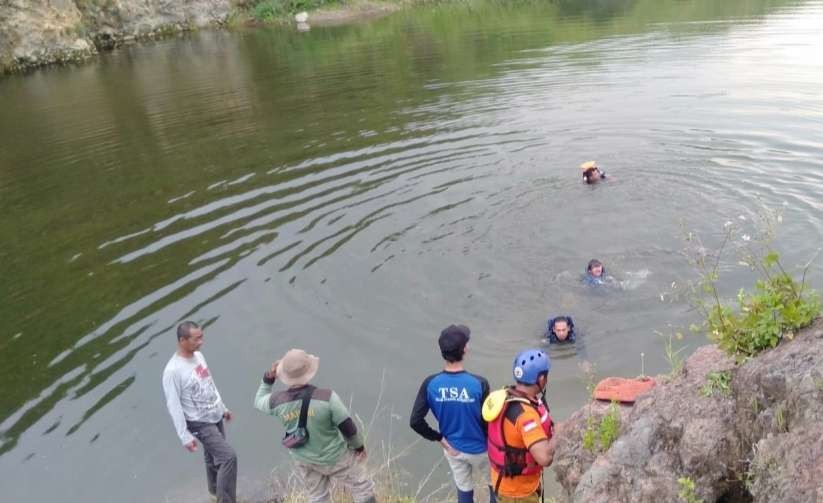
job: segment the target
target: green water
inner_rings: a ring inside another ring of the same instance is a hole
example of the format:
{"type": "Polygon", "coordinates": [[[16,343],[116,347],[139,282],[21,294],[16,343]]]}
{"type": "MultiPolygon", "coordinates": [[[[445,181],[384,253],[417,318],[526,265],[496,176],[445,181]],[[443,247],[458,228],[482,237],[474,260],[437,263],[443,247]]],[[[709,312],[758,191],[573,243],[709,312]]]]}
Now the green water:
{"type": "MultiPolygon", "coordinates": [[[[672,284],[682,284],[693,274],[681,254],[680,219],[712,240],[727,219],[750,223],[758,201],[787,207],[777,246],[790,264],[808,260],[821,243],[823,179],[822,2],[686,1],[509,2],[445,5],[399,13],[370,23],[298,33],[289,28],[212,32],[122,48],[78,67],[55,67],[0,80],[0,320],[0,377],[0,480],[11,500],[46,501],[70,491],[76,501],[185,501],[203,497],[201,461],[178,446],[160,392],[160,371],[174,349],[172,327],[189,317],[207,325],[205,352],[223,395],[238,417],[230,432],[246,481],[264,479],[274,465],[287,470],[276,425],[250,408],[260,373],[289,347],[302,347],[321,356],[320,384],[333,385],[368,420],[380,396],[372,438],[406,446],[415,439],[405,422],[420,380],[439,366],[435,338],[442,326],[461,321],[474,329],[469,366],[498,385],[506,382],[515,350],[537,344],[547,316],[568,311],[586,334],[587,352],[602,374],[638,374],[640,352],[646,353],[647,371],[666,371],[660,332],[696,321],[672,284]],[[595,297],[580,288],[576,277],[594,255],[625,283],[625,292],[595,297]],[[596,158],[614,180],[594,189],[580,185],[577,164],[596,158]]],[[[561,421],[586,398],[574,354],[558,354],[553,368],[552,409],[561,421]]],[[[438,457],[437,448],[419,444],[403,462],[412,475],[425,475],[438,457]]],[[[723,272],[730,294],[751,279],[733,260],[723,272]]],[[[819,286],[822,270],[815,264],[809,276],[819,286]]],[[[448,479],[434,476],[429,491],[448,479]]]]}

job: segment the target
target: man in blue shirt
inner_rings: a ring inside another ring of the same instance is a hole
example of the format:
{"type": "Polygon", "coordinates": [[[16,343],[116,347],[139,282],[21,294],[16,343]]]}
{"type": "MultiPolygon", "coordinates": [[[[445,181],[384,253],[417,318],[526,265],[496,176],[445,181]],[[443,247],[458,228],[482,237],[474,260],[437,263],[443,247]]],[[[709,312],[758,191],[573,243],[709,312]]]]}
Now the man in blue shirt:
{"type": "MultiPolygon", "coordinates": [[[[470,329],[463,325],[451,325],[440,332],[439,345],[445,363],[443,371],[427,377],[423,382],[416,398],[410,418],[410,427],[424,438],[440,443],[451,469],[458,492],[458,503],[473,503],[474,485],[474,474],[480,475],[489,486],[489,472],[487,451],[487,427],[481,416],[482,405],[489,392],[489,384],[485,378],[464,371],[463,362],[470,336],[470,329]],[[440,432],[430,427],[425,418],[430,409],[438,423],[440,432]]],[[[494,502],[494,492],[490,490],[490,501],[494,502]]]]}

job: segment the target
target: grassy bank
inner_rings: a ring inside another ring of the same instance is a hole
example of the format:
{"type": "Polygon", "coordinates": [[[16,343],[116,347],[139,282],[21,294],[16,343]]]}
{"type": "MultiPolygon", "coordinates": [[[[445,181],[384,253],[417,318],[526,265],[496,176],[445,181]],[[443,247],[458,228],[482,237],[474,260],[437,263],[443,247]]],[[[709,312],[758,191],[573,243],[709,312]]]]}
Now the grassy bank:
{"type": "Polygon", "coordinates": [[[314,11],[319,9],[332,7],[341,8],[346,4],[340,0],[264,0],[254,1],[254,0],[247,5],[246,13],[249,17],[260,22],[271,22],[287,18],[298,12],[305,11],[314,11]]]}
{"type": "Polygon", "coordinates": [[[440,3],[446,0],[250,0],[238,13],[234,21],[249,24],[277,24],[294,22],[294,14],[302,12],[309,12],[309,24],[332,24],[349,22],[390,13],[411,6],[425,4],[440,3]]]}

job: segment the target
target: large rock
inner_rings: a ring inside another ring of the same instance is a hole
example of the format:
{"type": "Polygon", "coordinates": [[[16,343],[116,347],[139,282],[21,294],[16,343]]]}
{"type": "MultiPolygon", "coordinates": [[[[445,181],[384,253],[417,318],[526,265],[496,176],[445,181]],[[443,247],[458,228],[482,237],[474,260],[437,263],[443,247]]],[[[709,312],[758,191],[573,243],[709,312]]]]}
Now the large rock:
{"type": "Polygon", "coordinates": [[[236,0],[0,0],[0,73],[38,65],[82,59],[94,54],[100,49],[110,47],[124,41],[225,23],[231,13],[236,0]]]}
{"type": "MultiPolygon", "coordinates": [[[[589,424],[599,424],[603,417],[608,413],[610,404],[603,402],[593,401],[587,406],[574,413],[568,420],[557,425],[555,433],[558,443],[553,468],[558,474],[558,479],[569,494],[573,493],[574,489],[580,482],[584,474],[593,463],[596,457],[595,453],[583,447],[582,438],[589,424]]],[[[621,425],[625,425],[631,408],[626,406],[619,406],[621,425]]]]}
{"type": "Polygon", "coordinates": [[[823,318],[810,329],[805,330],[796,340],[784,343],[745,364],[736,372],[733,385],[736,402],[736,429],[749,447],[750,466],[747,475],[747,482],[755,502],[775,501],[778,494],[781,501],[804,502],[823,502],[823,318]]]}
{"type": "Polygon", "coordinates": [[[8,69],[23,68],[40,64],[81,59],[97,52],[96,48],[87,36],[81,14],[73,0],[0,0],[0,73],[8,69]]]}
{"type": "Polygon", "coordinates": [[[116,0],[97,1],[75,0],[92,37],[99,48],[111,46],[123,41],[171,32],[224,23],[231,11],[232,4],[230,0],[116,0]]]}
{"type": "Polygon", "coordinates": [[[739,366],[713,346],[700,347],[686,363],[682,374],[671,380],[658,378],[662,383],[640,398],[632,408],[622,408],[621,434],[609,450],[596,456],[582,448],[582,436],[591,415],[596,425],[606,409],[604,405],[586,406],[557,428],[558,442],[554,469],[568,499],[577,502],[681,502],[679,478],[690,478],[695,483],[695,495],[706,502],[783,501],[818,503],[823,500],[823,330],[823,321],[818,320],[814,326],[801,332],[795,340],[789,341],[739,366]],[[702,392],[710,372],[728,372],[731,377],[731,394],[715,393],[708,397],[702,392]]]}

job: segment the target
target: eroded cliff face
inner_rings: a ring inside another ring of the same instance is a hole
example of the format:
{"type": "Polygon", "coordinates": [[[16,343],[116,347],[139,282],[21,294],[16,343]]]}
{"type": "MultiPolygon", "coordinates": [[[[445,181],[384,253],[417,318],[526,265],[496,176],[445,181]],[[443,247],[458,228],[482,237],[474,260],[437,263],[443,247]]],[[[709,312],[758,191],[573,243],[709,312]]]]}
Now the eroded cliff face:
{"type": "Polygon", "coordinates": [[[140,38],[147,38],[167,33],[224,24],[239,0],[0,0],[0,73],[53,63],[81,60],[122,42],[140,38]]]}
{"type": "Polygon", "coordinates": [[[633,407],[620,407],[621,434],[606,452],[593,453],[583,448],[582,439],[591,415],[595,425],[606,412],[607,404],[586,406],[557,428],[558,446],[553,467],[569,501],[580,502],[682,502],[680,478],[687,478],[694,482],[694,496],[706,502],[766,502],[783,501],[817,503],[823,501],[823,319],[794,338],[741,365],[737,365],[714,346],[701,347],[686,363],[682,374],[670,380],[658,378],[659,385],[639,399],[633,407]],[[730,391],[707,394],[705,388],[709,373],[724,373],[730,377],[730,391]]]}

